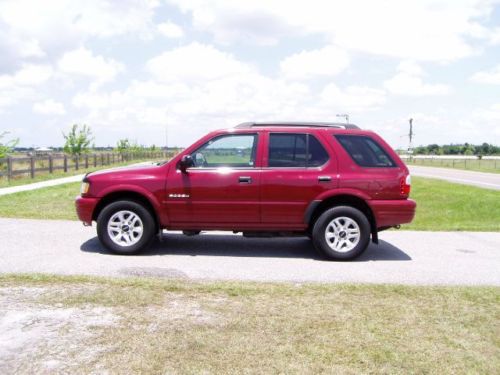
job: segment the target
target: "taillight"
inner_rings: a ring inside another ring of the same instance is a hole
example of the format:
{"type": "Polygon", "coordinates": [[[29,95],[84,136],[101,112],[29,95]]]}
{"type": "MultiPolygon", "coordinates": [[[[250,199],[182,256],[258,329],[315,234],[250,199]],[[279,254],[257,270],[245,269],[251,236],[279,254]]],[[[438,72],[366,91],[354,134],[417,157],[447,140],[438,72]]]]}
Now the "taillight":
{"type": "Polygon", "coordinates": [[[408,176],[402,178],[400,188],[400,192],[402,195],[409,196],[411,188],[411,177],[410,175],[406,175],[408,176]]]}

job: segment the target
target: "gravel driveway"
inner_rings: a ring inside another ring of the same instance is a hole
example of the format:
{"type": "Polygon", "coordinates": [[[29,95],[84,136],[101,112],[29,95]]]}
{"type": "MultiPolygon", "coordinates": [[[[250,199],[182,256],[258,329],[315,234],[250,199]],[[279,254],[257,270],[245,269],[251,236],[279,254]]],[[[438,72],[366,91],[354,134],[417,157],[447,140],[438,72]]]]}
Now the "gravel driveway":
{"type": "Polygon", "coordinates": [[[426,284],[500,285],[500,233],[388,231],[380,234],[381,242],[378,246],[372,244],[362,257],[353,262],[326,262],[317,257],[309,240],[304,238],[248,239],[240,236],[218,232],[192,237],[187,237],[177,233],[165,233],[163,242],[158,242],[145,254],[134,256],[109,255],[97,240],[94,227],[83,227],[80,222],[16,219],[0,219],[0,273],[31,273],[80,274],[110,276],[125,276],[129,275],[202,279],[309,282],[348,282],[426,284]]]}

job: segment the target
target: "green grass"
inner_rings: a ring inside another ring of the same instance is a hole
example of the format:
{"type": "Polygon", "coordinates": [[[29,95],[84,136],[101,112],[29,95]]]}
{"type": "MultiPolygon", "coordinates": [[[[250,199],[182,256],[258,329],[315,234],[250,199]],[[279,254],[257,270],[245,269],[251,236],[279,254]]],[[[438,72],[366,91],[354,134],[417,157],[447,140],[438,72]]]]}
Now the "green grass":
{"type": "Polygon", "coordinates": [[[500,191],[480,188],[437,180],[417,177],[412,177],[412,185],[411,198],[417,201],[417,213],[413,223],[403,226],[404,229],[442,231],[454,231],[458,230],[467,231],[500,231],[500,191]]]}
{"type": "Polygon", "coordinates": [[[9,180],[5,177],[0,177],[0,188],[23,185],[38,182],[50,180],[60,178],[73,176],[104,169],[118,167],[148,161],[158,161],[160,160],[144,159],[138,159],[131,161],[123,162],[102,166],[85,168],[81,168],[77,170],[72,169],[67,172],[60,171],[56,171],[53,173],[44,172],[40,172],[40,174],[36,174],[34,178],[24,175],[16,176],[9,180]]]}
{"type": "Polygon", "coordinates": [[[430,167],[446,168],[459,169],[475,171],[494,173],[500,173],[500,160],[488,159],[454,159],[452,158],[448,159],[444,159],[438,158],[436,159],[412,159],[411,163],[408,159],[404,160],[407,165],[432,166],[430,167]]]}
{"type": "Polygon", "coordinates": [[[48,309],[71,312],[81,317],[77,323],[45,326],[45,330],[57,331],[44,346],[27,344],[18,350],[18,372],[44,372],[44,363],[56,356],[58,344],[63,347],[64,373],[203,373],[208,374],[259,373],[348,373],[415,373],[448,374],[497,373],[500,366],[500,289],[493,287],[419,287],[390,285],[339,285],[224,282],[197,283],[151,279],[105,279],[92,277],[32,276],[0,275],[0,295],[5,306],[15,305],[17,309],[33,314],[31,324],[24,328],[25,335],[37,327],[37,308],[46,316],[48,309]],[[94,311],[117,317],[114,324],[91,327],[80,333],[87,318],[94,311]],[[66,344],[64,336],[72,340],[66,344]]]}
{"type": "Polygon", "coordinates": [[[12,194],[0,196],[0,217],[17,218],[50,219],[58,219],[77,220],[74,203],[76,197],[79,193],[80,183],[71,183],[44,188],[12,194]]]}
{"type": "MultiPolygon", "coordinates": [[[[412,224],[404,225],[402,229],[440,231],[444,230],[477,231],[500,231],[500,191],[490,190],[425,178],[414,177],[413,181],[411,197],[417,201],[417,214],[412,224]]],[[[73,202],[79,191],[80,183],[71,183],[42,189],[0,196],[0,217],[48,219],[62,219],[77,220],[73,202]]]]}

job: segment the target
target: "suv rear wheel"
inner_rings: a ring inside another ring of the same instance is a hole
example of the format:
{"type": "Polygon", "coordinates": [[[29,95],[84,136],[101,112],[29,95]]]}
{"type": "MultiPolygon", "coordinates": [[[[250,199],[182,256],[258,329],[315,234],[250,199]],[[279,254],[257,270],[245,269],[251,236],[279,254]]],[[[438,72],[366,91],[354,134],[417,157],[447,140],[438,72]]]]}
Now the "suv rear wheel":
{"type": "Polygon", "coordinates": [[[368,247],[370,236],[370,224],[366,216],[358,209],[348,206],[338,206],[329,209],[322,213],[316,221],[313,228],[312,235],[313,242],[317,250],[328,259],[335,260],[350,260],[360,255],[368,247]]]}
{"type": "Polygon", "coordinates": [[[134,254],[146,248],[150,243],[154,235],[155,229],[155,223],[152,214],[145,207],[138,203],[131,201],[116,201],[106,206],[100,213],[97,220],[97,233],[100,241],[110,250],[115,253],[125,255],[134,254]]]}

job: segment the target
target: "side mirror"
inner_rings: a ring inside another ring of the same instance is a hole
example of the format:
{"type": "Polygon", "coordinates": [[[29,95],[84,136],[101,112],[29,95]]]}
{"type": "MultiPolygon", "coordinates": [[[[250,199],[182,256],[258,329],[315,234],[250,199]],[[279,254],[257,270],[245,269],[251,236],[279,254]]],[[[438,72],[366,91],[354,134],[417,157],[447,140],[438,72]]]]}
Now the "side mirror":
{"type": "Polygon", "coordinates": [[[187,169],[194,166],[195,165],[191,155],[184,155],[181,159],[180,164],[179,162],[179,167],[182,173],[187,173],[187,169]]]}

